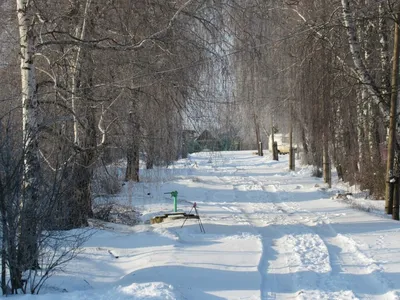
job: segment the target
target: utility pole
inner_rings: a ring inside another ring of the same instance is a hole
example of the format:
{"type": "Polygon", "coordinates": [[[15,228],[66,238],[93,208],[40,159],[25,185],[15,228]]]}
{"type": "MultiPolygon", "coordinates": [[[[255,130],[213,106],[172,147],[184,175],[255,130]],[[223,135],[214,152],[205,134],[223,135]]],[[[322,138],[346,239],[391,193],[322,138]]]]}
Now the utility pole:
{"type": "Polygon", "coordinates": [[[393,204],[393,184],[390,183],[394,178],[395,174],[394,169],[394,161],[396,141],[397,110],[398,81],[399,65],[399,25],[400,15],[398,12],[395,19],[394,38],[393,63],[392,67],[391,90],[390,113],[390,118],[388,139],[387,162],[386,182],[385,197],[385,212],[388,214],[392,214],[393,204]]]}

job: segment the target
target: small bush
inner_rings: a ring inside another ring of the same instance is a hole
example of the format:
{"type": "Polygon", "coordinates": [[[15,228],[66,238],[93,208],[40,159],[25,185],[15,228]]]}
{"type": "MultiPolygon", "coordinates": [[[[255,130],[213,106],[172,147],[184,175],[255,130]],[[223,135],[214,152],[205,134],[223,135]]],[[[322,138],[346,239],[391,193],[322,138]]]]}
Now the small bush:
{"type": "Polygon", "coordinates": [[[118,224],[131,225],[129,226],[135,225],[141,222],[140,218],[141,214],[135,209],[130,206],[122,205],[112,201],[103,200],[102,203],[95,203],[93,208],[94,218],[95,219],[101,220],[106,222],[110,222],[118,224]]]}
{"type": "Polygon", "coordinates": [[[113,204],[106,204],[102,205],[96,206],[94,210],[93,211],[93,216],[96,220],[97,219],[109,222],[110,220],[110,214],[113,207],[113,204]]]}

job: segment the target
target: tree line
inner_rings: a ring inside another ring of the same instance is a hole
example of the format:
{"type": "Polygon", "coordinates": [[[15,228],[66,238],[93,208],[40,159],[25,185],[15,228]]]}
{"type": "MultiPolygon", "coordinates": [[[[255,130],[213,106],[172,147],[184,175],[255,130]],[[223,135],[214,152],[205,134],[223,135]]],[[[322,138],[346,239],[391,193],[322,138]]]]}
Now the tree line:
{"type": "Polygon", "coordinates": [[[393,187],[389,181],[396,181],[399,175],[398,162],[399,151],[397,117],[398,79],[398,42],[399,6],[396,1],[348,1],[342,0],[328,1],[320,0],[310,1],[294,0],[290,1],[268,1],[261,5],[256,2],[248,3],[243,18],[236,25],[244,30],[239,32],[237,45],[248,50],[235,55],[232,61],[235,72],[236,99],[246,102],[241,107],[253,124],[247,123],[255,134],[253,148],[277,127],[287,134],[291,122],[295,132],[296,142],[301,146],[303,153],[303,162],[313,165],[322,170],[326,164],[336,168],[340,179],[357,185],[378,197],[386,199],[386,213],[392,213],[393,203],[393,187]]]}

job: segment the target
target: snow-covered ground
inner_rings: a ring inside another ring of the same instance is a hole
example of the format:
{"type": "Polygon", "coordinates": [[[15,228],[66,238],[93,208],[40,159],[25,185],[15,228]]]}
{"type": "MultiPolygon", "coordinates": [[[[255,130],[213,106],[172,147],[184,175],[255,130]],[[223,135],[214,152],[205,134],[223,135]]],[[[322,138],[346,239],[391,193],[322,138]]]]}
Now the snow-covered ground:
{"type": "Polygon", "coordinates": [[[269,160],[270,156],[258,157],[252,151],[204,153],[193,154],[188,160],[182,160],[166,170],[156,170],[142,176],[144,182],[136,185],[128,183],[118,198],[121,203],[135,206],[142,211],[144,221],[155,215],[173,210],[172,198],[166,193],[178,190],[178,210],[189,212],[195,201],[206,232],[202,234],[197,220],[188,220],[181,229],[183,220],[179,219],[152,225],[145,223],[134,227],[96,222],[98,230],[86,244],[83,253],[66,266],[64,271],[49,279],[41,296],[20,296],[24,299],[135,299],[217,300],[222,299],[262,300],[271,299],[398,299],[400,294],[400,223],[392,220],[383,214],[383,201],[374,201],[357,198],[361,193],[346,201],[335,200],[333,196],[342,190],[344,185],[335,183],[333,189],[327,189],[320,178],[311,177],[310,168],[297,165],[296,171],[288,171],[287,156],[280,156],[279,162],[269,160]],[[362,211],[354,207],[368,207],[362,211]]]}

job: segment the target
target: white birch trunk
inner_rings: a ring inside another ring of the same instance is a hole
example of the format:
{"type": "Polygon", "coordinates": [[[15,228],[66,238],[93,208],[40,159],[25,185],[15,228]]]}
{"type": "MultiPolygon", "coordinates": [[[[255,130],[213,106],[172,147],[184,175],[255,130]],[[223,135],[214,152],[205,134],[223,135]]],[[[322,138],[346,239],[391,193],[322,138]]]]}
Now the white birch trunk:
{"type": "Polygon", "coordinates": [[[376,126],[375,122],[374,117],[376,114],[375,107],[370,103],[368,103],[368,108],[367,106],[368,113],[367,118],[368,136],[369,152],[370,160],[373,167],[377,162],[377,152],[376,154],[377,148],[377,144],[375,132],[376,132],[376,126]]]}
{"type": "Polygon", "coordinates": [[[388,30],[388,26],[387,22],[385,18],[386,11],[385,10],[385,6],[382,2],[379,5],[379,23],[378,30],[380,45],[380,59],[381,71],[382,75],[381,80],[383,95],[386,101],[389,102],[390,88],[390,67],[388,33],[387,35],[388,30]]]}
{"type": "Polygon", "coordinates": [[[366,119],[364,107],[364,103],[366,95],[365,96],[365,91],[363,88],[362,90],[357,96],[358,100],[357,107],[357,131],[358,153],[358,169],[361,174],[364,169],[364,165],[366,160],[365,157],[365,125],[365,119],[366,119]]]}
{"type": "Polygon", "coordinates": [[[39,125],[38,104],[36,89],[35,72],[35,68],[33,63],[34,55],[34,39],[35,37],[31,28],[32,24],[29,12],[30,7],[27,0],[17,0],[17,11],[19,31],[20,53],[21,59],[20,63],[21,77],[22,118],[24,151],[24,167],[23,190],[23,198],[21,202],[20,232],[19,247],[19,266],[21,270],[37,267],[37,236],[38,232],[37,225],[36,213],[38,209],[39,177],[40,170],[38,134],[39,125]]]}
{"type": "MultiPolygon", "coordinates": [[[[77,94],[77,76],[78,76],[81,63],[81,56],[82,46],[76,46],[76,55],[71,65],[71,75],[72,73],[71,80],[71,106],[73,114],[73,122],[74,138],[74,142],[77,146],[80,143],[79,138],[79,123],[77,117],[77,103],[78,99],[77,94]]],[[[84,40],[86,32],[87,22],[87,15],[91,4],[91,0],[87,0],[85,6],[83,21],[81,26],[76,28],[75,36],[81,40],[84,40]]]]}
{"type": "MultiPolygon", "coordinates": [[[[362,167],[370,169],[370,163],[374,164],[373,163],[374,159],[372,154],[374,145],[373,132],[374,132],[373,123],[373,119],[372,110],[373,106],[369,100],[368,102],[368,92],[366,88],[362,86],[361,91],[361,100],[362,114],[361,119],[364,132],[364,147],[360,150],[362,150],[364,160],[363,163],[368,165],[362,167]]],[[[372,65],[372,49],[375,49],[371,39],[373,32],[373,25],[371,21],[367,21],[367,24],[360,24],[359,29],[361,31],[359,35],[364,43],[363,47],[364,49],[364,58],[365,64],[367,68],[372,65]]],[[[370,5],[369,0],[365,1],[365,5],[370,5]]]]}
{"type": "MultiPolygon", "coordinates": [[[[23,120],[22,124],[23,128],[23,139],[26,151],[29,152],[24,156],[31,155],[38,156],[37,141],[37,133],[39,124],[38,119],[38,104],[36,91],[35,68],[33,63],[34,47],[34,38],[33,34],[30,30],[30,20],[27,14],[26,0],[17,0],[18,21],[19,27],[20,53],[21,58],[20,62],[21,78],[22,110],[22,114],[23,120]],[[36,149],[32,149],[32,144],[36,144],[36,149]]],[[[32,158],[25,157],[25,169],[26,173],[31,173],[32,166],[28,163],[32,158]]]]}
{"type": "Polygon", "coordinates": [[[347,33],[350,50],[356,73],[358,78],[365,87],[370,95],[375,104],[379,106],[380,111],[385,119],[388,120],[389,118],[389,107],[382,102],[382,97],[380,92],[367,69],[363,61],[362,56],[360,43],[357,36],[356,26],[353,17],[350,5],[351,0],[341,0],[343,11],[343,18],[347,33]]]}

